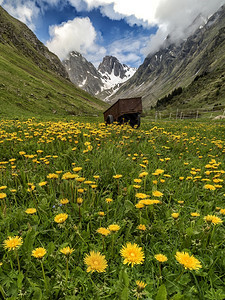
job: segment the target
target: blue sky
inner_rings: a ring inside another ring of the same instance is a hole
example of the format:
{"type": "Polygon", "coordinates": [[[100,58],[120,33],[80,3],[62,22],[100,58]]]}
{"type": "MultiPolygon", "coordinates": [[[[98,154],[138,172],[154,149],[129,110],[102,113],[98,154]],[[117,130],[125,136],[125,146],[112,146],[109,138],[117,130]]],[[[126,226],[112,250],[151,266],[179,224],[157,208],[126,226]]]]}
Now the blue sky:
{"type": "Polygon", "coordinates": [[[201,15],[199,22],[205,22],[208,16],[214,13],[221,5],[225,3],[225,0],[207,0],[207,5],[205,0],[90,0],[0,0],[0,3],[11,15],[25,23],[50,50],[58,55],[60,59],[65,59],[70,51],[76,50],[80,52],[87,60],[92,62],[97,67],[105,55],[112,55],[117,57],[121,62],[133,67],[138,67],[149,53],[153,53],[159,49],[168,34],[170,34],[172,40],[178,42],[189,35],[196,28],[186,29],[193,21],[197,16],[201,15]]]}

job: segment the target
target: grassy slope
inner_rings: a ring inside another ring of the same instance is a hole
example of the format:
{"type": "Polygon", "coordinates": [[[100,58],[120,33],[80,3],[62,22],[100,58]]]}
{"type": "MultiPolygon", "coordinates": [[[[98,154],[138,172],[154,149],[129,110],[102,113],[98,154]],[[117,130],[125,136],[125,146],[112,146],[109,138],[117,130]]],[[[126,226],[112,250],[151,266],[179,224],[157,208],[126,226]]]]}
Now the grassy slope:
{"type": "Polygon", "coordinates": [[[27,58],[19,54],[16,49],[8,45],[0,44],[0,117],[13,117],[45,115],[50,116],[55,114],[63,116],[70,114],[78,115],[81,114],[95,114],[105,109],[106,105],[101,101],[91,96],[87,93],[77,88],[67,80],[50,72],[45,72],[27,58]]]}
{"type": "Polygon", "coordinates": [[[1,26],[0,31],[0,117],[19,117],[42,116],[50,117],[74,115],[99,115],[107,106],[105,103],[73,85],[70,81],[66,79],[66,73],[58,58],[45,47],[27,27],[26,25],[11,16],[0,7],[0,22],[1,26]]]}

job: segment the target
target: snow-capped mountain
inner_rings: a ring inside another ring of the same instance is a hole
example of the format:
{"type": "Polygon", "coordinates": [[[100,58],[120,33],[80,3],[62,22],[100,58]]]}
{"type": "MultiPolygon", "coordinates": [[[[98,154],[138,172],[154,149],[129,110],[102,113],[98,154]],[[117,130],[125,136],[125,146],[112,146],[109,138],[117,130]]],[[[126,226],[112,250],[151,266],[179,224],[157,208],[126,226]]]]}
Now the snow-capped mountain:
{"type": "Polygon", "coordinates": [[[131,68],[124,64],[121,64],[117,58],[112,56],[105,56],[100,64],[96,70],[93,64],[89,62],[78,52],[72,51],[69,55],[67,59],[63,61],[63,63],[69,75],[70,80],[81,88],[101,99],[107,101],[107,96],[111,95],[117,91],[121,86],[122,84],[133,76],[136,70],[135,68],[131,68]]]}

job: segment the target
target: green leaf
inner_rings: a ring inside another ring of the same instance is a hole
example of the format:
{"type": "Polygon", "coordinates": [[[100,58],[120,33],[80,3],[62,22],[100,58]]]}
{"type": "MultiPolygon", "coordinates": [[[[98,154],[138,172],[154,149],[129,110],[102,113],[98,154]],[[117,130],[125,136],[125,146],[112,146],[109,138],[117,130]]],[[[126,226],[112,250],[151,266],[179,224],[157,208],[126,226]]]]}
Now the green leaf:
{"type": "Polygon", "coordinates": [[[17,286],[19,290],[22,289],[22,282],[24,278],[23,272],[20,272],[17,278],[17,286]]]}
{"type": "Polygon", "coordinates": [[[128,300],[129,298],[128,299],[129,295],[129,291],[128,287],[124,287],[124,288],[120,296],[120,300],[128,300]]]}
{"type": "Polygon", "coordinates": [[[42,298],[42,290],[40,288],[36,287],[34,289],[34,294],[33,292],[32,299],[35,300],[41,300],[42,298]]]}
{"type": "Polygon", "coordinates": [[[36,232],[33,228],[27,232],[26,237],[23,244],[23,249],[25,249],[26,257],[27,255],[27,260],[30,261],[31,259],[31,254],[32,252],[35,239],[38,233],[39,232],[36,232]]]}
{"type": "Polygon", "coordinates": [[[181,300],[185,298],[183,298],[184,296],[179,293],[175,295],[170,299],[173,300],[181,300]]]}
{"type": "Polygon", "coordinates": [[[127,274],[126,269],[122,269],[119,274],[119,280],[121,284],[128,287],[129,285],[129,278],[127,274]]]}
{"type": "Polygon", "coordinates": [[[124,203],[125,209],[125,213],[126,213],[134,209],[134,205],[131,201],[127,200],[126,199],[124,203]]]}
{"type": "Polygon", "coordinates": [[[167,300],[167,291],[165,286],[164,284],[160,286],[157,294],[155,300],[167,300]]]}
{"type": "Polygon", "coordinates": [[[55,246],[54,242],[50,242],[48,245],[47,249],[48,255],[50,255],[54,252],[55,248],[55,246]]]}
{"type": "Polygon", "coordinates": [[[186,229],[186,233],[188,236],[192,236],[194,233],[193,228],[189,227],[186,229]]]}

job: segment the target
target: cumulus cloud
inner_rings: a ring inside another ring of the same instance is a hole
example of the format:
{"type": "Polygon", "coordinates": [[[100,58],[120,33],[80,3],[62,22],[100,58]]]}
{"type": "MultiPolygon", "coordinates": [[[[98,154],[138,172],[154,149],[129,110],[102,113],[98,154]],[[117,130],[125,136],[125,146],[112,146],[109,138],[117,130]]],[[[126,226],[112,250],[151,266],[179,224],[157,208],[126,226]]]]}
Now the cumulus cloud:
{"type": "Polygon", "coordinates": [[[113,20],[119,20],[124,19],[131,27],[135,24],[148,28],[154,25],[158,27],[157,33],[148,37],[148,41],[143,37],[137,37],[137,42],[130,36],[130,44],[126,43],[126,39],[122,41],[116,41],[112,44],[104,47],[100,46],[103,43],[98,39],[102,37],[96,31],[88,18],[76,18],[60,25],[52,26],[50,31],[51,37],[47,44],[50,50],[56,53],[60,58],[64,58],[70,50],[76,50],[82,53],[88,59],[96,64],[99,59],[100,55],[108,54],[117,55],[122,62],[128,62],[129,57],[132,62],[139,61],[137,56],[147,55],[156,51],[162,46],[167,36],[170,35],[170,42],[178,42],[182,39],[187,38],[193,31],[222,5],[225,3],[225,0],[137,0],[38,0],[0,0],[1,5],[11,14],[25,23],[33,30],[35,29],[34,22],[35,18],[40,12],[44,12],[50,6],[54,6],[60,9],[69,4],[76,8],[77,11],[90,11],[98,7],[102,14],[113,20]]]}
{"type": "Polygon", "coordinates": [[[161,45],[162,47],[165,40],[168,35],[170,36],[170,41],[175,43],[179,43],[182,39],[186,38],[196,30],[200,25],[204,24],[208,17],[220,8],[225,2],[225,0],[208,0],[206,6],[205,0],[165,0],[161,0],[156,10],[155,15],[155,19],[159,29],[156,34],[151,36],[147,46],[143,48],[142,53],[146,55],[150,53],[153,53],[158,50],[161,45]]]}
{"type": "Polygon", "coordinates": [[[58,55],[60,59],[65,59],[69,52],[75,50],[85,55],[92,52],[97,51],[101,53],[105,51],[95,43],[95,40],[97,35],[95,30],[89,18],[87,17],[85,18],[76,18],[63,23],[59,25],[55,25],[50,27],[50,34],[51,40],[47,41],[46,45],[50,50],[58,55]]]}
{"type": "MultiPolygon", "coordinates": [[[[158,30],[156,34],[149,37],[149,41],[147,46],[143,47],[142,52],[145,56],[150,52],[157,51],[162,45],[167,36],[170,35],[171,42],[178,42],[182,39],[186,38],[195,30],[212,14],[222,6],[225,2],[225,0],[206,0],[193,0],[140,0],[136,1],[126,0],[83,0],[86,4],[88,10],[99,7],[103,15],[115,20],[119,20],[123,18],[130,26],[136,24],[145,27],[156,25],[158,26],[158,30]]],[[[73,2],[77,0],[69,0],[73,2]]]]}
{"type": "Polygon", "coordinates": [[[34,20],[37,16],[39,13],[39,9],[33,1],[17,0],[11,0],[10,2],[5,0],[1,0],[1,4],[6,11],[7,9],[7,12],[27,25],[31,30],[35,30],[34,20]]]}

